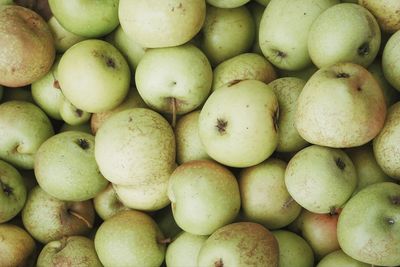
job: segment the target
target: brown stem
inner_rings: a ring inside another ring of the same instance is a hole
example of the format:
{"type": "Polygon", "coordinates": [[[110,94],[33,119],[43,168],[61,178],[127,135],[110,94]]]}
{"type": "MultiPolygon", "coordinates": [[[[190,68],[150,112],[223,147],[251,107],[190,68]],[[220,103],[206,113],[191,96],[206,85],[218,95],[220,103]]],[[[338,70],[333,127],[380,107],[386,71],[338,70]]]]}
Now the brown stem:
{"type": "Polygon", "coordinates": [[[160,244],[168,244],[172,242],[171,238],[167,237],[169,238],[159,239],[156,241],[160,244]]]}
{"type": "Polygon", "coordinates": [[[176,100],[173,96],[171,99],[172,118],[172,122],[171,124],[174,129],[176,125],[176,100]]]}
{"type": "Polygon", "coordinates": [[[88,227],[89,228],[93,228],[93,225],[85,218],[81,215],[75,212],[76,211],[69,210],[69,213],[73,216],[74,216],[79,219],[83,221],[88,227]]]}

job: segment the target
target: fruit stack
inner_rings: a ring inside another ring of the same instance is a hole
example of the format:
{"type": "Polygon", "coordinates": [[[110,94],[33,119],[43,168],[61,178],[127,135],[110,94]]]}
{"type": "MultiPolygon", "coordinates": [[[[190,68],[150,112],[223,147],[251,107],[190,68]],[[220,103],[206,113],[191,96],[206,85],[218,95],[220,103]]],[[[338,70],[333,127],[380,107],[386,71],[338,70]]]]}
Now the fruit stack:
{"type": "Polygon", "coordinates": [[[400,266],[400,0],[136,0],[0,0],[0,266],[147,267],[299,267],[400,266]]]}

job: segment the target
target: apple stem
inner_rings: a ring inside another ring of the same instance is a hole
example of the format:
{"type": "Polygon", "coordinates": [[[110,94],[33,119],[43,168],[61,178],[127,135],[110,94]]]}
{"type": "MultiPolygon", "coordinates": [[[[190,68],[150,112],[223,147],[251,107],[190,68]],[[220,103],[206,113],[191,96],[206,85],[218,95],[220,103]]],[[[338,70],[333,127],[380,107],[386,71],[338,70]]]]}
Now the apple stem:
{"type": "Polygon", "coordinates": [[[171,99],[172,116],[172,122],[171,124],[174,129],[176,125],[176,100],[173,96],[171,99]]]}
{"type": "Polygon", "coordinates": [[[160,244],[168,244],[172,242],[171,238],[167,237],[169,238],[160,239],[159,238],[157,242],[160,244]]]}
{"type": "Polygon", "coordinates": [[[83,221],[88,227],[89,228],[93,228],[93,225],[85,218],[79,214],[74,211],[70,210],[69,209],[69,213],[79,219],[83,221]]]}

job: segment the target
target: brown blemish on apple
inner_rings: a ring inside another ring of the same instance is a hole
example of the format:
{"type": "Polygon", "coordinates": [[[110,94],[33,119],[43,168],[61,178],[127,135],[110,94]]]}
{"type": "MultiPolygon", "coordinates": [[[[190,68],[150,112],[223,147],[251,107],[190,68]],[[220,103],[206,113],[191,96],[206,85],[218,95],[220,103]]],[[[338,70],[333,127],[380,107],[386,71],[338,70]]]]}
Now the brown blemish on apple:
{"type": "Polygon", "coordinates": [[[76,109],[75,112],[76,113],[78,117],[82,117],[83,113],[84,112],[80,109],[76,109]]]}
{"type": "Polygon", "coordinates": [[[346,166],[346,165],[342,159],[338,157],[338,158],[333,159],[335,160],[336,167],[337,166],[340,170],[344,170],[346,166]]]}
{"type": "Polygon", "coordinates": [[[294,199],[291,197],[289,197],[284,203],[282,206],[282,208],[286,209],[289,208],[292,203],[294,203],[294,199]]]}
{"type": "Polygon", "coordinates": [[[157,242],[159,244],[168,244],[172,242],[172,240],[169,236],[168,238],[158,239],[157,242]]]}
{"type": "Polygon", "coordinates": [[[109,67],[114,69],[116,67],[115,62],[112,58],[108,57],[106,59],[106,65],[109,67]]]}
{"type": "Polygon", "coordinates": [[[284,58],[288,55],[287,54],[279,50],[276,50],[276,55],[279,57],[284,58]]]}
{"type": "Polygon", "coordinates": [[[78,145],[79,146],[84,150],[88,149],[89,147],[89,142],[87,140],[79,138],[79,139],[76,140],[76,142],[78,145]]]}
{"type": "Polygon", "coordinates": [[[219,134],[224,135],[226,132],[226,130],[228,123],[229,122],[224,119],[217,118],[217,123],[215,127],[216,127],[219,133],[219,134]]]}
{"type": "Polygon", "coordinates": [[[6,196],[10,196],[12,194],[13,190],[11,187],[4,183],[0,181],[1,188],[6,195],[6,196]]]}
{"type": "Polygon", "coordinates": [[[368,42],[364,42],[357,50],[358,55],[363,56],[361,57],[366,56],[369,54],[370,49],[369,44],[368,42]]]}
{"type": "Polygon", "coordinates": [[[340,72],[338,73],[337,73],[336,77],[339,78],[349,78],[350,76],[348,73],[340,72]]]}
{"type": "Polygon", "coordinates": [[[274,112],[273,114],[273,118],[274,128],[275,132],[278,132],[278,128],[279,114],[279,105],[274,112]]]}
{"type": "Polygon", "coordinates": [[[400,205],[400,196],[392,196],[390,199],[392,204],[396,205],[400,205]]]}
{"type": "Polygon", "coordinates": [[[214,262],[214,266],[217,267],[224,267],[224,264],[222,258],[218,259],[218,260],[214,262]]]}

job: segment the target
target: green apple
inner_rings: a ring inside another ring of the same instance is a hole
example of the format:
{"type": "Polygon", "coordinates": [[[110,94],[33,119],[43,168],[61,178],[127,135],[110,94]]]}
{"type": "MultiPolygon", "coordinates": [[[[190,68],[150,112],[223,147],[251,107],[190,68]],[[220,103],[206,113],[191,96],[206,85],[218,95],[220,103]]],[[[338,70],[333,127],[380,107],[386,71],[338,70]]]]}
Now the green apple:
{"type": "Polygon", "coordinates": [[[64,236],[87,234],[93,227],[95,212],[91,201],[73,202],[62,201],[55,198],[48,194],[38,186],[37,186],[29,192],[27,200],[22,212],[22,218],[25,229],[37,240],[42,243],[46,244],[51,241],[60,239],[64,236]]]}
{"type": "Polygon", "coordinates": [[[45,141],[40,147],[35,156],[35,175],[41,188],[49,194],[61,200],[70,201],[84,201],[92,198],[107,187],[108,181],[101,175],[94,156],[94,138],[91,134],[74,131],[68,131],[66,132],[57,134],[45,141]]]}
{"type": "Polygon", "coordinates": [[[8,267],[21,266],[33,266],[32,262],[35,262],[34,256],[36,248],[35,242],[31,236],[22,228],[9,224],[0,224],[0,251],[2,252],[0,255],[0,266],[8,267]]]}
{"type": "Polygon", "coordinates": [[[128,93],[130,81],[130,72],[128,64],[122,54],[113,46],[105,41],[93,39],[83,41],[76,44],[67,50],[62,56],[58,68],[58,79],[63,94],[71,103],[79,109],[89,112],[99,112],[108,110],[114,108],[120,104],[128,93]]]}
{"type": "Polygon", "coordinates": [[[59,133],[67,131],[76,131],[83,132],[91,134],[92,133],[90,125],[87,123],[82,124],[78,125],[70,125],[66,123],[63,123],[60,128],[59,131],[59,133]]]}
{"type": "Polygon", "coordinates": [[[211,6],[207,6],[207,10],[204,24],[200,33],[199,38],[200,47],[206,55],[214,67],[223,61],[248,51],[252,46],[255,36],[255,24],[251,14],[245,5],[243,6],[235,8],[219,8],[211,6]]]}
{"type": "Polygon", "coordinates": [[[191,44],[186,44],[182,46],[152,49],[146,52],[136,69],[135,78],[136,85],[139,93],[149,107],[158,111],[174,114],[184,114],[193,110],[202,104],[206,99],[210,91],[213,73],[209,61],[201,50],[191,44]]]}
{"type": "Polygon", "coordinates": [[[351,63],[339,63],[328,67],[320,69],[308,80],[297,100],[297,104],[295,124],[300,136],[310,143],[325,146],[340,148],[355,147],[365,144],[373,139],[379,132],[382,128],[385,120],[386,112],[385,98],[379,85],[373,76],[362,66],[351,63]]]}
{"type": "Polygon", "coordinates": [[[69,49],[72,46],[77,43],[86,39],[88,38],[78,35],[77,35],[65,29],[59,22],[56,17],[52,16],[48,22],[47,22],[50,29],[52,33],[54,40],[55,48],[57,52],[62,53],[69,49]]]}
{"type": "Polygon", "coordinates": [[[311,26],[316,19],[327,9],[339,3],[339,0],[300,0],[296,1],[286,0],[271,0],[263,15],[260,23],[259,36],[259,44],[262,52],[269,61],[280,69],[295,70],[300,70],[311,64],[311,61],[308,49],[308,40],[310,33],[311,26]]]}
{"type": "Polygon", "coordinates": [[[10,5],[14,4],[14,1],[12,0],[0,0],[0,5],[10,5]]]}
{"type": "Polygon", "coordinates": [[[278,242],[279,248],[279,267],[294,267],[292,266],[301,267],[314,267],[314,257],[312,248],[310,246],[303,238],[296,234],[289,231],[283,230],[279,230],[277,231],[273,231],[272,233],[278,242]]]}
{"type": "Polygon", "coordinates": [[[22,209],[25,204],[26,199],[27,195],[27,190],[22,177],[18,170],[11,165],[1,160],[0,161],[0,223],[6,222],[10,220],[18,214],[22,209]]]}
{"type": "Polygon", "coordinates": [[[279,110],[278,127],[278,143],[276,151],[281,152],[297,152],[309,144],[300,136],[295,126],[297,100],[302,90],[306,83],[304,80],[292,77],[283,77],[275,80],[268,84],[273,90],[278,100],[279,110]]]}
{"type": "Polygon", "coordinates": [[[258,80],[263,82],[267,84],[268,83],[276,79],[277,75],[272,65],[262,56],[258,54],[252,53],[244,53],[224,61],[215,67],[213,74],[213,81],[211,90],[214,91],[219,88],[223,86],[235,83],[241,80],[258,80]]]}
{"type": "Polygon", "coordinates": [[[267,6],[269,4],[270,0],[254,0],[257,2],[265,6],[267,6]]]}
{"type": "Polygon", "coordinates": [[[239,7],[245,4],[251,0],[206,0],[207,3],[213,6],[221,8],[234,8],[239,7]]]}
{"type": "Polygon", "coordinates": [[[384,48],[382,56],[382,69],[385,77],[390,84],[396,89],[400,92],[400,64],[398,64],[398,59],[400,59],[400,55],[398,52],[400,45],[399,46],[400,40],[400,30],[395,33],[391,35],[384,48]]]}
{"type": "Polygon", "coordinates": [[[27,85],[42,77],[49,71],[53,63],[55,56],[55,49],[52,34],[46,22],[38,14],[31,10],[20,6],[12,5],[2,5],[0,8],[0,45],[1,49],[0,62],[0,84],[10,87],[15,87],[27,85]]]}
{"type": "Polygon", "coordinates": [[[239,187],[241,195],[241,206],[243,213],[245,219],[250,221],[259,223],[270,229],[276,229],[284,227],[294,221],[301,211],[301,206],[294,201],[287,190],[285,183],[285,176],[286,162],[276,159],[271,158],[260,164],[242,170],[239,176],[239,187]]]}
{"type": "Polygon", "coordinates": [[[123,210],[128,210],[129,208],[123,205],[119,199],[111,183],[105,189],[96,195],[93,199],[94,208],[97,214],[104,220],[106,220],[110,218],[119,212],[123,210]]]}
{"type": "Polygon", "coordinates": [[[334,212],[326,214],[318,214],[310,212],[304,209],[301,215],[300,231],[302,236],[313,249],[316,260],[320,260],[322,258],[326,255],[340,248],[337,237],[337,224],[339,216],[340,209],[334,212]]]}
{"type": "Polygon", "coordinates": [[[205,103],[200,113],[199,122],[199,134],[202,142],[208,155],[217,161],[225,165],[233,167],[246,167],[255,165],[267,159],[274,151],[278,142],[278,137],[276,123],[278,119],[278,101],[271,87],[260,81],[254,80],[246,80],[233,84],[225,85],[212,93],[205,103]]]}
{"type": "Polygon", "coordinates": [[[206,10],[206,4],[204,0],[165,0],[161,2],[157,0],[119,0],[119,18],[123,31],[129,36],[137,41],[142,47],[154,48],[178,46],[187,42],[193,38],[200,30],[204,22],[206,10]]]}
{"type": "Polygon", "coordinates": [[[393,180],[387,175],[386,175],[378,164],[374,155],[372,144],[368,142],[368,144],[358,147],[347,149],[346,152],[352,161],[355,167],[357,174],[357,186],[353,194],[354,194],[361,190],[369,185],[381,182],[389,182],[393,180]]]}
{"type": "Polygon", "coordinates": [[[177,163],[180,164],[193,160],[211,159],[206,152],[202,143],[200,139],[199,134],[198,124],[200,112],[199,110],[187,114],[181,117],[177,122],[175,129],[174,128],[176,143],[176,151],[177,163]]]}
{"type": "Polygon", "coordinates": [[[240,222],[227,225],[218,229],[206,240],[201,249],[198,256],[198,266],[213,266],[217,267],[230,266],[238,266],[243,267],[258,266],[279,267],[279,249],[277,240],[270,231],[259,224],[248,222],[240,222]]]}
{"type": "Polygon", "coordinates": [[[356,260],[374,265],[392,266],[396,266],[400,265],[400,237],[398,234],[400,230],[399,226],[400,214],[400,185],[389,182],[384,182],[371,185],[365,188],[350,199],[343,209],[339,217],[337,229],[338,240],[341,248],[348,255],[356,260]]]}
{"type": "Polygon", "coordinates": [[[107,179],[113,183],[120,185],[134,185],[145,184],[157,186],[158,183],[167,181],[175,166],[175,139],[173,131],[168,122],[159,114],[149,109],[141,108],[133,108],[119,112],[108,119],[98,130],[95,137],[95,158],[101,172],[107,179]]]}
{"type": "Polygon", "coordinates": [[[72,125],[80,125],[85,123],[89,121],[91,117],[91,113],[87,112],[75,107],[69,100],[64,97],[62,97],[61,102],[59,108],[59,112],[62,119],[65,123],[72,125]]]}
{"type": "Polygon", "coordinates": [[[41,144],[54,134],[53,128],[49,119],[43,111],[38,107],[30,103],[22,101],[9,101],[0,105],[0,158],[12,164],[16,167],[24,169],[33,169],[34,161],[34,156],[41,144]]]}
{"type": "Polygon", "coordinates": [[[285,182],[288,191],[295,201],[309,211],[317,213],[328,213],[342,206],[351,196],[357,185],[357,174],[354,165],[346,153],[339,149],[325,147],[314,145],[301,149],[289,162],[285,172],[285,182]]]}
{"type": "Polygon", "coordinates": [[[157,225],[151,217],[144,213],[132,210],[130,211],[122,211],[102,223],[96,233],[94,242],[96,251],[102,264],[107,267],[146,266],[160,266],[164,260],[165,252],[164,236],[157,225]]]}
{"type": "Polygon", "coordinates": [[[335,251],[330,253],[323,258],[321,260],[316,267],[335,267],[339,266],[354,267],[371,267],[371,265],[369,264],[358,261],[352,258],[346,254],[341,250],[337,250],[335,251]]]}
{"type": "Polygon", "coordinates": [[[169,181],[168,192],[168,196],[170,200],[174,218],[178,226],[187,232],[198,235],[209,235],[219,228],[232,222],[238,214],[240,206],[240,198],[239,187],[236,178],[228,169],[221,165],[212,161],[202,160],[186,162],[179,166],[172,174],[169,181]]]}
{"type": "Polygon", "coordinates": [[[377,20],[381,29],[386,32],[393,33],[400,29],[400,19],[398,15],[400,12],[400,3],[395,0],[359,0],[358,3],[368,9],[374,16],[377,20]]]}
{"type": "Polygon", "coordinates": [[[41,251],[37,260],[37,267],[61,266],[88,267],[101,267],[103,266],[98,258],[95,250],[93,241],[85,237],[81,236],[67,236],[69,237],[64,237],[59,240],[52,241],[45,245],[41,251]]]}
{"type": "Polygon", "coordinates": [[[382,169],[384,173],[395,179],[400,180],[400,164],[397,158],[400,154],[398,147],[398,141],[400,137],[400,129],[399,125],[400,117],[400,102],[397,102],[389,108],[387,117],[383,128],[380,132],[378,136],[373,140],[373,149],[376,160],[378,164],[382,169]]]}
{"type": "Polygon", "coordinates": [[[78,0],[61,1],[57,0],[49,0],[49,5],[53,14],[64,28],[73,33],[78,35],[90,38],[94,38],[103,36],[109,33],[118,26],[119,22],[118,17],[118,10],[119,0],[109,0],[96,2],[92,1],[78,0]]]}
{"type": "Polygon", "coordinates": [[[203,244],[207,240],[208,236],[202,235],[194,235],[183,231],[177,236],[174,239],[168,246],[166,252],[165,260],[168,267],[196,266],[197,266],[197,261],[199,252],[203,244]]]}
{"type": "Polygon", "coordinates": [[[133,36],[133,38],[127,35],[123,30],[121,26],[120,26],[105,38],[109,42],[113,45],[124,55],[132,71],[135,70],[142,57],[143,57],[147,49],[139,44],[133,36]]]}
{"type": "Polygon", "coordinates": [[[367,67],[373,62],[379,50],[381,39],[381,34],[379,26],[374,16],[365,8],[359,5],[350,3],[343,3],[334,6],[328,9],[319,16],[312,25],[308,38],[308,49],[311,59],[316,66],[320,68],[327,67],[334,64],[342,62],[350,62],[367,67]]]}

